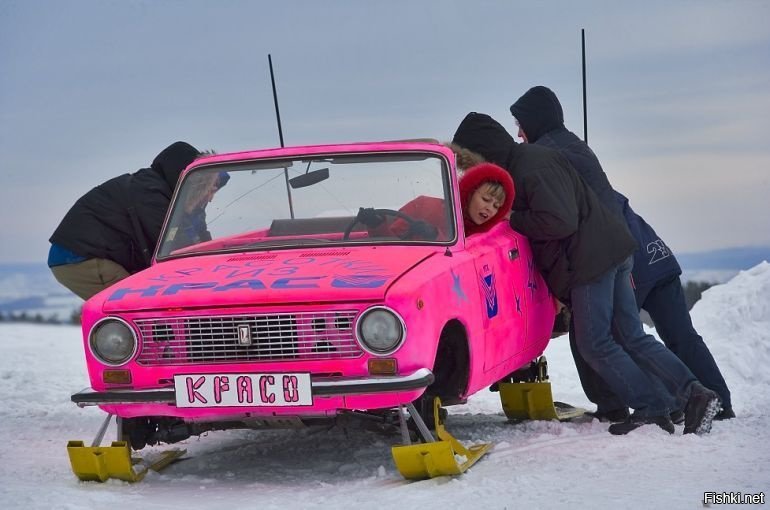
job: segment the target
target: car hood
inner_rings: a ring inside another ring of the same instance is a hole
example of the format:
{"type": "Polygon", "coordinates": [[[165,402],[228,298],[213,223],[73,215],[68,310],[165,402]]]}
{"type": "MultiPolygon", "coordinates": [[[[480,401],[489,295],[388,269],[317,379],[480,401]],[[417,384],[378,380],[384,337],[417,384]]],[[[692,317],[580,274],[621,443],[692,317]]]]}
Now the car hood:
{"type": "Polygon", "coordinates": [[[331,302],[371,301],[382,300],[391,284],[403,274],[427,258],[444,250],[437,247],[376,246],[341,249],[309,249],[237,254],[222,254],[179,259],[162,262],[119,282],[100,293],[92,299],[102,301],[101,308],[104,313],[181,308],[200,308],[331,302]]]}

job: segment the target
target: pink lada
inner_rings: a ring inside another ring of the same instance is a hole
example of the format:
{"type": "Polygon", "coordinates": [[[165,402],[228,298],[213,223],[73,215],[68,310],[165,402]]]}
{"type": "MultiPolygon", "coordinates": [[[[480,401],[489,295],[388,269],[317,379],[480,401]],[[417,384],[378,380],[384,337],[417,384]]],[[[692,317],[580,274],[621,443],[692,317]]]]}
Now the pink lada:
{"type": "Polygon", "coordinates": [[[533,262],[529,242],[503,222],[486,232],[465,238],[454,155],[448,148],[433,142],[389,142],[285,148],[208,156],[191,163],[179,183],[151,267],[112,286],[85,303],[82,318],[85,351],[91,387],[71,396],[77,405],[96,405],[119,418],[123,436],[135,450],[159,442],[172,443],[207,430],[316,423],[353,411],[378,416],[412,403],[422,410],[437,396],[446,404],[458,403],[537,358],[547,345],[554,321],[555,304],[533,262]],[[400,220],[407,234],[425,224],[398,209],[419,196],[434,197],[443,209],[444,225],[425,236],[374,232],[359,212],[373,209],[388,222],[400,220]]]}

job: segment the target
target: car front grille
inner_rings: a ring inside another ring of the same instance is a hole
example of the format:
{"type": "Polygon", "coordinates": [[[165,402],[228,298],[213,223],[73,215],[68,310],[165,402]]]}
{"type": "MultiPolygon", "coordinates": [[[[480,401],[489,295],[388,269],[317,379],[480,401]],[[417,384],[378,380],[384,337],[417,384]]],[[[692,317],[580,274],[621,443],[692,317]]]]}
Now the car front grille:
{"type": "Polygon", "coordinates": [[[160,365],[251,362],[258,361],[306,360],[352,358],[360,356],[363,352],[354,337],[353,322],[356,311],[343,311],[287,313],[229,316],[206,316],[140,319],[134,321],[140,333],[142,349],[137,361],[141,365],[155,366],[160,365]]]}

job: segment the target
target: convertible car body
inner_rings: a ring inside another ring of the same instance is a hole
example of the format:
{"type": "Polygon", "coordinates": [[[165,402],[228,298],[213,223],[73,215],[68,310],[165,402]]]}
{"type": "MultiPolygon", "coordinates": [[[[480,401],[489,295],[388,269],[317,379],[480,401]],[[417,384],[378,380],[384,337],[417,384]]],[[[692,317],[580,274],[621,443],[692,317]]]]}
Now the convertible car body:
{"type": "Polygon", "coordinates": [[[554,320],[555,303],[533,262],[528,241],[503,222],[484,233],[465,238],[454,156],[450,149],[432,142],[389,142],[285,148],[208,156],[194,161],[180,179],[151,267],[103,291],[85,304],[82,316],[85,354],[91,387],[71,396],[79,406],[96,405],[120,418],[125,436],[135,450],[159,442],[174,442],[201,431],[237,427],[289,426],[332,418],[348,412],[381,412],[414,402],[431,402],[436,395],[446,404],[458,403],[537,358],[547,346],[554,320]],[[421,222],[397,212],[400,207],[419,196],[434,197],[443,209],[444,224],[430,236],[375,234],[362,220],[360,209],[374,209],[387,221],[421,222]]]}

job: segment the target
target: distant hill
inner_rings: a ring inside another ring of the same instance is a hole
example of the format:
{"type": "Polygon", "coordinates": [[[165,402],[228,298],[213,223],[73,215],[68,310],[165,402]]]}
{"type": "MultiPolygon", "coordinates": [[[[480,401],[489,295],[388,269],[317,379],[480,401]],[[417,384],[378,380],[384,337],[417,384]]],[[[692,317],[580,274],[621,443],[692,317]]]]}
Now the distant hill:
{"type": "Polygon", "coordinates": [[[702,270],[711,269],[715,270],[738,269],[747,269],[755,266],[763,261],[770,261],[770,246],[759,246],[757,247],[748,247],[730,248],[708,251],[688,253],[677,253],[676,256],[683,268],[695,270],[695,269],[702,270]]]}
{"type": "Polygon", "coordinates": [[[764,261],[770,262],[770,246],[755,246],[753,247],[744,247],[730,248],[708,251],[684,253],[677,253],[676,257],[683,270],[683,280],[722,283],[726,282],[734,276],[741,270],[749,269],[764,261]]]}
{"type": "Polygon", "coordinates": [[[40,316],[46,320],[68,321],[73,311],[82,305],[83,301],[58,283],[46,265],[42,263],[19,263],[17,264],[0,264],[0,312],[3,316],[18,315],[24,313],[30,317],[40,316]]]}

